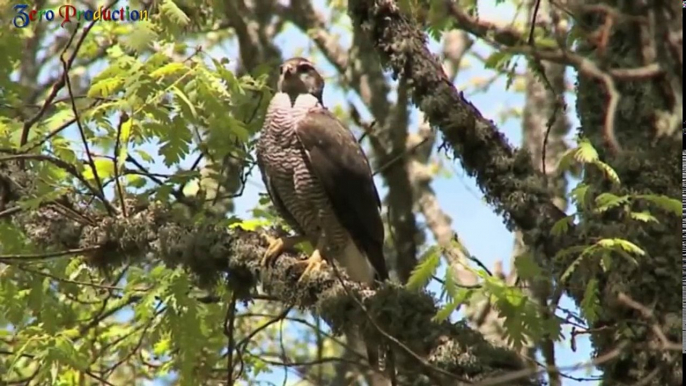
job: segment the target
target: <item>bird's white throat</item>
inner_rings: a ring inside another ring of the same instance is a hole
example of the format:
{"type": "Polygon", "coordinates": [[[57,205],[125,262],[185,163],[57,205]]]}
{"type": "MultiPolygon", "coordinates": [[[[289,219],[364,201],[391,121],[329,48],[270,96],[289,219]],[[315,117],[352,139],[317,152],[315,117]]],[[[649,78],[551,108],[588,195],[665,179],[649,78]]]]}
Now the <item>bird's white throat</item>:
{"type": "Polygon", "coordinates": [[[267,118],[276,120],[282,125],[287,126],[286,122],[283,121],[287,118],[292,123],[296,123],[305,116],[310,109],[319,105],[319,102],[317,98],[310,94],[303,94],[298,96],[292,105],[289,94],[280,91],[279,93],[275,94],[271,101],[267,111],[267,118]]]}

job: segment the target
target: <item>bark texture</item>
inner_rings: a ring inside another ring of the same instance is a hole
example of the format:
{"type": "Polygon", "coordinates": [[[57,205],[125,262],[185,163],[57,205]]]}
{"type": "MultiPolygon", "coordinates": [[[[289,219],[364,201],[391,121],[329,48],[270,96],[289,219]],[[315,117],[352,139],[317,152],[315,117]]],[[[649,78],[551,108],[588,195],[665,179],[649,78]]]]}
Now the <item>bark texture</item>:
{"type": "MultiPolygon", "coordinates": [[[[146,259],[153,264],[164,264],[170,267],[181,266],[193,274],[199,286],[209,288],[219,280],[225,280],[242,301],[251,301],[258,281],[267,295],[286,304],[313,311],[324,319],[337,335],[349,328],[359,328],[367,341],[387,342],[395,354],[400,385],[447,385],[497,381],[500,376],[516,385],[539,385],[538,381],[530,378],[531,373],[517,365],[516,353],[489,344],[481,335],[464,324],[436,323],[431,319],[437,310],[436,299],[424,292],[409,291],[396,284],[388,283],[374,291],[352,280],[336,269],[327,268],[303,283],[297,283],[303,265],[294,263],[305,256],[284,254],[272,269],[262,269],[259,262],[266,249],[266,241],[256,232],[248,232],[236,229],[229,233],[212,219],[202,220],[191,223],[161,204],[129,202],[128,217],[100,217],[96,225],[86,226],[66,217],[49,206],[35,211],[16,214],[11,220],[23,229],[36,246],[47,248],[80,248],[89,263],[105,270],[146,259]]],[[[21,179],[30,185],[30,180],[14,172],[13,179],[21,179]]],[[[98,214],[86,212],[95,218],[98,214]]]]}
{"type": "MultiPolygon", "coordinates": [[[[433,126],[439,129],[466,171],[475,178],[488,200],[505,219],[507,225],[521,229],[524,241],[544,267],[559,277],[575,257],[552,258],[565,247],[587,244],[588,237],[621,237],[636,241],[651,254],[636,267],[625,265],[607,275],[580,269],[564,289],[578,304],[582,300],[586,286],[591,278],[599,279],[601,291],[602,320],[594,324],[592,338],[597,354],[620,350],[617,359],[603,362],[607,384],[676,384],[681,378],[681,369],[675,355],[664,348],[658,336],[638,312],[617,301],[618,293],[624,292],[655,309],[655,322],[673,342],[682,338],[678,328],[680,301],[675,288],[678,284],[677,232],[669,231],[678,228],[677,218],[649,226],[648,231],[641,225],[618,221],[617,214],[609,213],[603,218],[584,221],[584,227],[573,227],[560,238],[550,234],[553,224],[565,215],[555,204],[555,193],[533,164],[527,152],[514,150],[491,121],[486,119],[453,87],[436,59],[427,49],[424,35],[418,27],[402,15],[394,2],[386,0],[351,0],[349,11],[354,22],[362,27],[374,43],[384,65],[410,84],[413,101],[425,114],[433,126]],[[628,342],[628,349],[620,349],[620,344],[628,342]]],[[[590,138],[598,149],[602,160],[615,167],[623,182],[619,189],[603,185],[602,176],[589,172],[584,179],[615,193],[663,194],[672,197],[678,196],[679,166],[676,155],[679,142],[672,129],[681,120],[682,74],[681,28],[676,3],[658,2],[646,3],[638,0],[618,3],[610,1],[600,3],[600,7],[582,9],[580,24],[592,31],[603,26],[609,40],[597,39],[598,44],[581,43],[579,51],[585,58],[597,60],[601,68],[639,68],[658,62],[663,71],[659,76],[637,76],[616,86],[621,98],[613,121],[614,130],[607,129],[607,85],[598,80],[606,80],[596,65],[563,55],[554,60],[569,60],[582,72],[577,87],[581,132],[590,138]],[[630,22],[646,11],[645,24],[639,29],[630,22]],[[624,150],[619,150],[612,140],[612,131],[624,150]],[[607,22],[603,15],[613,19],[614,23],[607,22]]],[[[627,71],[612,71],[613,76],[627,78],[627,71]]],[[[554,59],[552,55],[534,53],[539,56],[554,59]]],[[[509,39],[508,44],[517,45],[517,39],[509,39]]]]}
{"type": "MultiPolygon", "coordinates": [[[[647,2],[634,0],[621,2],[607,1],[599,3],[617,9],[620,13],[607,37],[607,44],[581,44],[579,54],[596,58],[608,68],[641,67],[657,61],[665,72],[662,76],[616,82],[619,99],[612,130],[621,149],[615,149],[608,140],[607,110],[598,107],[608,105],[609,94],[605,84],[592,77],[580,74],[577,86],[577,107],[581,124],[579,132],[592,141],[602,160],[612,166],[621,179],[621,186],[609,186],[599,173],[587,173],[584,181],[604,188],[617,195],[644,194],[679,196],[681,183],[680,162],[677,157],[681,142],[677,133],[669,134],[660,129],[665,120],[681,121],[681,95],[682,59],[671,42],[676,34],[681,35],[681,19],[676,2],[647,2]],[[627,20],[627,16],[639,17],[637,22],[627,20]]],[[[681,341],[681,297],[676,288],[682,276],[677,268],[681,262],[679,247],[679,220],[675,217],[663,216],[670,221],[637,225],[624,217],[617,210],[585,222],[583,233],[600,237],[629,239],[642,247],[648,255],[638,260],[638,266],[618,264],[607,274],[591,272],[579,279],[584,283],[592,278],[599,279],[602,309],[600,319],[591,327],[598,330],[592,336],[593,345],[599,354],[613,350],[621,339],[632,343],[620,357],[601,366],[607,384],[679,385],[682,381],[682,367],[677,353],[662,350],[662,342],[650,325],[657,325],[670,341],[681,341]],[[656,319],[651,320],[616,300],[619,292],[625,293],[638,302],[651,308],[656,319]]],[[[600,29],[609,20],[602,13],[587,11],[581,19],[588,31],[600,29]]],[[[648,209],[638,204],[632,210],[648,209]]]]}

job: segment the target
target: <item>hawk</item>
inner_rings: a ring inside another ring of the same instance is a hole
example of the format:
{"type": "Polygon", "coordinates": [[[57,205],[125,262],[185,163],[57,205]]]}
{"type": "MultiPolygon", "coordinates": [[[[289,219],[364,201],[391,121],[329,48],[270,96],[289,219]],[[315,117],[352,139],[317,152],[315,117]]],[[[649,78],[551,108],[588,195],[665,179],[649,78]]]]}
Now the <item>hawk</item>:
{"type": "Polygon", "coordinates": [[[306,268],[300,279],[320,267],[328,259],[337,261],[353,280],[370,284],[388,279],[388,274],[383,253],[384,229],[380,213],[380,199],[374,183],[369,162],[351,131],[323,105],[322,97],[324,81],[311,62],[303,58],[297,57],[286,60],[281,66],[276,95],[271,101],[256,149],[257,163],[270,198],[278,213],[295,232],[296,236],[269,239],[269,247],[262,261],[263,265],[269,265],[286,249],[307,239],[315,250],[305,262],[306,268]]]}
{"type": "MultiPolygon", "coordinates": [[[[269,246],[262,260],[263,266],[270,266],[284,250],[302,241],[309,241],[315,249],[310,257],[302,262],[306,267],[299,280],[317,270],[327,261],[338,261],[352,280],[369,284],[389,279],[383,251],[384,229],[380,212],[381,203],[373,179],[369,162],[352,132],[323,105],[324,80],[309,60],[298,57],[286,60],[280,67],[277,93],[270,103],[256,149],[257,163],[270,198],[278,213],[295,232],[295,236],[276,238],[268,236],[269,246]]],[[[378,365],[378,352],[369,346],[367,350],[370,364],[378,365]]]]}

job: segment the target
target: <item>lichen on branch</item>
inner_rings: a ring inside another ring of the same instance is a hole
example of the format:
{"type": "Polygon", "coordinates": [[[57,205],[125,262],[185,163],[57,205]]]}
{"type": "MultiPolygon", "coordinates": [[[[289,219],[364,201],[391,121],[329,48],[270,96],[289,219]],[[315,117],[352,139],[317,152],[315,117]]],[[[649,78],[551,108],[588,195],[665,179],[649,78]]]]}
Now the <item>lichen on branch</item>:
{"type": "MultiPolygon", "coordinates": [[[[344,272],[328,267],[300,283],[298,281],[303,265],[296,263],[304,257],[294,253],[284,253],[272,268],[262,268],[258,262],[266,250],[266,241],[259,232],[231,229],[210,217],[190,221],[167,205],[157,202],[145,204],[126,199],[127,215],[110,216],[91,209],[78,209],[83,216],[96,221],[83,223],[62,214],[61,204],[47,203],[37,208],[12,214],[11,221],[21,229],[32,244],[49,251],[71,249],[83,252],[84,259],[91,265],[104,270],[111,270],[125,263],[182,267],[194,277],[198,286],[209,288],[221,281],[225,282],[241,300],[250,301],[259,284],[263,292],[278,301],[317,313],[328,323],[334,333],[340,333],[355,325],[367,339],[388,344],[395,352],[400,385],[468,384],[522,370],[514,352],[504,348],[494,346],[484,340],[483,336],[462,323],[434,322],[433,317],[437,311],[436,300],[428,293],[408,290],[395,283],[385,283],[377,289],[371,289],[348,279],[344,272]]],[[[532,373],[525,373],[514,382],[519,385],[538,385],[532,373]]],[[[17,263],[21,262],[20,256],[9,263],[17,263]]]]}
{"type": "Polygon", "coordinates": [[[415,23],[404,16],[394,1],[386,0],[350,0],[349,12],[355,24],[360,25],[374,43],[383,65],[392,72],[394,76],[406,79],[411,88],[412,101],[423,113],[433,127],[439,129],[443,136],[444,147],[452,149],[454,157],[460,160],[465,171],[476,180],[486,199],[504,217],[506,225],[511,229],[515,227],[524,231],[529,245],[542,247],[549,257],[566,245],[574,245],[571,231],[565,240],[553,240],[549,232],[553,224],[566,215],[554,205],[554,192],[547,185],[544,177],[533,165],[526,151],[513,148],[491,120],[486,119],[451,83],[437,59],[428,49],[424,32],[415,23]]]}

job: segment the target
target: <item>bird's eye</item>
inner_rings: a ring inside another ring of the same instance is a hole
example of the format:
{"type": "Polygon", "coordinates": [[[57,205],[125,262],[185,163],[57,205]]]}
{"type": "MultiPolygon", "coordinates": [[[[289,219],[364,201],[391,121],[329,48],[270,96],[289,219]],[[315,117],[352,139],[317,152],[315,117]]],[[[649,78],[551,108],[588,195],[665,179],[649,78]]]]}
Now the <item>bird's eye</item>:
{"type": "Polygon", "coordinates": [[[310,64],[306,63],[302,63],[297,66],[298,71],[301,72],[307,72],[311,70],[312,68],[312,66],[310,64]]]}

